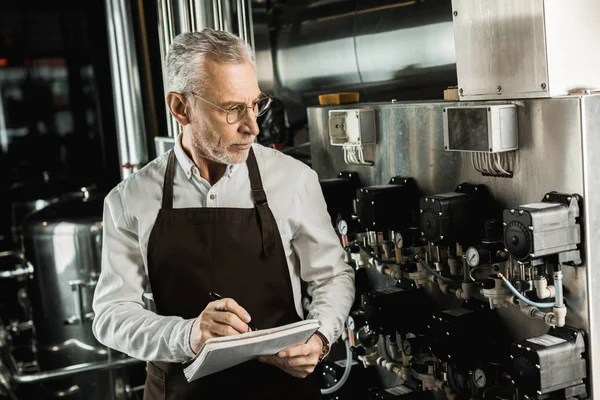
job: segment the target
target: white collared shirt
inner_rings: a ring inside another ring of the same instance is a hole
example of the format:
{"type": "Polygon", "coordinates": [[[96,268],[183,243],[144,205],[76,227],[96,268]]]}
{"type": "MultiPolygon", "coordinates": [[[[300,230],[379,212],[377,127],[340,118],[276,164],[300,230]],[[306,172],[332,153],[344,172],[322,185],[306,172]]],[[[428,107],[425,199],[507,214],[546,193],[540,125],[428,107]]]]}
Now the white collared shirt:
{"type": "MultiPolygon", "coordinates": [[[[102,270],[95,292],[93,304],[95,315],[93,326],[94,334],[101,343],[138,359],[150,361],[187,362],[194,356],[189,344],[189,336],[193,320],[172,316],[161,316],[146,308],[144,299],[152,296],[148,278],[147,251],[149,237],[161,205],[163,181],[167,163],[168,151],[116,186],[105,198],[103,222],[102,270]]],[[[308,282],[308,292],[313,298],[306,318],[318,318],[322,324],[320,331],[332,342],[339,337],[354,299],[354,272],[344,261],[343,250],[332,226],[316,173],[300,162],[275,150],[254,143],[253,148],[261,174],[264,188],[281,236],[291,279],[297,315],[303,316],[301,293],[301,280],[308,282]]],[[[247,167],[245,163],[229,166],[221,179],[213,185],[201,177],[198,169],[181,148],[180,137],[176,142],[174,150],[178,163],[174,177],[173,208],[203,207],[253,208],[247,167]]]]}

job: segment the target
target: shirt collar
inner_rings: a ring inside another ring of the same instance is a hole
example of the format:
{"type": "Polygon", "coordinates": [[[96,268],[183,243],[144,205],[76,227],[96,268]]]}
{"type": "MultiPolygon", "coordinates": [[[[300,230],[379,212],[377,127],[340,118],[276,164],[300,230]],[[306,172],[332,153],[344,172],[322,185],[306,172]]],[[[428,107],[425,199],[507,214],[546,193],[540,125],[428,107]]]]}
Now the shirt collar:
{"type": "MultiPolygon", "coordinates": [[[[181,143],[182,137],[182,133],[179,133],[174,148],[175,156],[180,166],[183,170],[187,178],[191,179],[194,174],[194,170],[198,175],[199,172],[193,161],[189,158],[183,149],[181,143]]],[[[226,171],[226,176],[231,177],[239,165],[228,165],[226,171]]]]}

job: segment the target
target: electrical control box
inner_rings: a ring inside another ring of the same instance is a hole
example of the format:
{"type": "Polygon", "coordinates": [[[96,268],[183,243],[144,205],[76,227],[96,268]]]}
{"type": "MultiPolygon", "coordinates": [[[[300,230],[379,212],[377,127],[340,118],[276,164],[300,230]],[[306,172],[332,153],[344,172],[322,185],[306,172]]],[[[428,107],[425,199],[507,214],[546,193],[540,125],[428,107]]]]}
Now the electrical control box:
{"type": "Polygon", "coordinates": [[[503,104],[501,105],[483,105],[447,107],[443,109],[444,147],[445,151],[475,152],[497,153],[516,150],[518,146],[517,110],[514,104],[503,104]]]}
{"type": "Polygon", "coordinates": [[[376,140],[375,117],[374,109],[363,108],[358,109],[334,110],[329,110],[329,130],[330,144],[336,146],[341,146],[349,144],[356,145],[371,144],[375,144],[376,140]]]}

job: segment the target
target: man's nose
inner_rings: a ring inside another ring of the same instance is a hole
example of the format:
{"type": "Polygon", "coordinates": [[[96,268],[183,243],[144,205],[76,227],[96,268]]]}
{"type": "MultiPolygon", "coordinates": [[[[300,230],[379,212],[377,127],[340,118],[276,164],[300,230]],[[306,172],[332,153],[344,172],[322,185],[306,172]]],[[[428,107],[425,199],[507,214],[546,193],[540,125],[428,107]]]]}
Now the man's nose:
{"type": "Polygon", "coordinates": [[[257,118],[255,113],[253,109],[248,108],[244,117],[240,122],[240,126],[239,130],[243,133],[249,134],[257,136],[260,130],[257,122],[257,118]]]}

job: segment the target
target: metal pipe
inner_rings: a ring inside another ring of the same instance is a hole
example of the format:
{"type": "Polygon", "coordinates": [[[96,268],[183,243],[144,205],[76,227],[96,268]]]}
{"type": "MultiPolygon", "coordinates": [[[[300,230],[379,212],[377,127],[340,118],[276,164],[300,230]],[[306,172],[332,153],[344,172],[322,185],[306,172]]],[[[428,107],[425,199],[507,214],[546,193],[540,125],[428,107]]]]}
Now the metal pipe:
{"type": "Polygon", "coordinates": [[[1,271],[0,274],[0,279],[7,279],[16,278],[28,275],[33,273],[34,271],[33,266],[29,263],[28,262],[26,267],[24,267],[16,268],[16,269],[8,271],[1,271]]]}
{"type": "Polygon", "coordinates": [[[563,275],[562,271],[559,270],[554,272],[554,281],[555,297],[555,301],[556,307],[562,307],[564,302],[563,297],[563,287],[562,283],[563,275]]]}
{"type": "Polygon", "coordinates": [[[175,21],[174,21],[176,28],[176,34],[178,34],[191,31],[190,10],[188,0],[176,0],[174,5],[175,11],[174,15],[175,21]]]}
{"type": "Polygon", "coordinates": [[[255,50],[254,43],[254,37],[252,15],[252,9],[251,0],[236,0],[237,11],[238,27],[238,36],[249,44],[253,51],[255,50]]]}
{"type": "Polygon", "coordinates": [[[223,26],[222,30],[233,33],[232,12],[231,7],[230,0],[220,0],[221,6],[222,18],[223,22],[223,26]]]}
{"type": "Polygon", "coordinates": [[[146,385],[141,385],[133,387],[126,385],[125,388],[125,392],[129,395],[130,395],[136,392],[144,390],[145,386],[146,385]]]}
{"type": "Polygon", "coordinates": [[[124,0],[106,0],[107,15],[109,38],[109,49],[115,108],[121,175],[123,180],[148,161],[148,154],[140,80],[132,18],[131,3],[124,0]]]}
{"type": "Polygon", "coordinates": [[[217,30],[224,30],[224,25],[225,25],[223,17],[223,12],[222,1],[220,0],[215,0],[215,6],[214,10],[215,14],[215,25],[217,30]]]}
{"type": "Polygon", "coordinates": [[[15,381],[20,384],[26,384],[37,383],[66,377],[82,373],[91,372],[97,372],[121,368],[140,363],[144,361],[131,358],[107,362],[93,362],[74,365],[54,370],[30,374],[23,374],[15,373],[13,377],[15,381]]]}
{"type": "MultiPolygon", "coordinates": [[[[166,83],[166,56],[171,42],[173,38],[172,33],[170,0],[157,0],[158,4],[157,10],[158,14],[158,21],[159,27],[158,31],[159,35],[159,45],[161,57],[161,69],[163,76],[163,82],[166,83]]],[[[176,121],[169,111],[167,107],[165,107],[167,127],[167,137],[175,137],[178,130],[176,121]]],[[[165,85],[164,90],[166,94],[166,86],[165,85]]]]}

